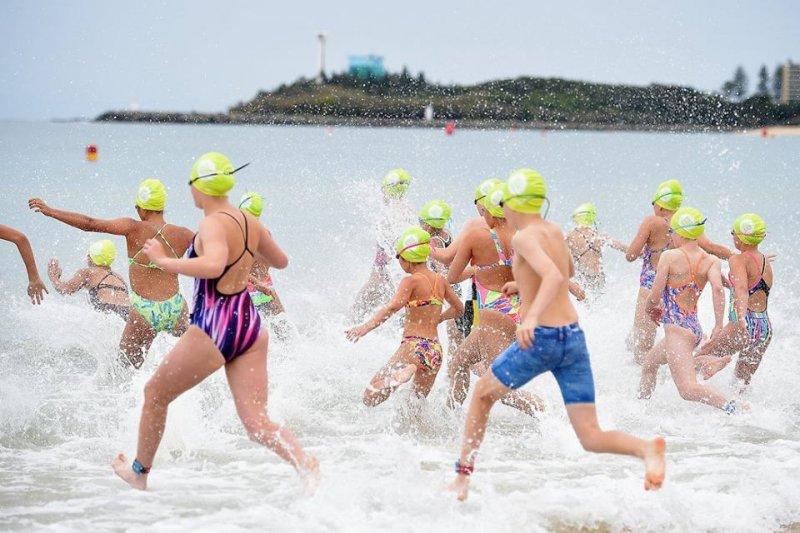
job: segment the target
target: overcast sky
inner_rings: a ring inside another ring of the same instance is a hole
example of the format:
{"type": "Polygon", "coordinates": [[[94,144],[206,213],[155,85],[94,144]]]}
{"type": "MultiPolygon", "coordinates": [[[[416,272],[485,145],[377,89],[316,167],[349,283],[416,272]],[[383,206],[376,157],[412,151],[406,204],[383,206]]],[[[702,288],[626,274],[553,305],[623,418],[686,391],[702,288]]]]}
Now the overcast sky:
{"type": "Polygon", "coordinates": [[[523,75],[639,85],[654,83],[677,84],[708,91],[717,90],[741,64],[749,75],[752,91],[760,65],[767,64],[771,72],[788,58],[800,63],[800,1],[739,1],[735,0],[509,1],[505,2],[413,0],[386,2],[229,0],[224,2],[135,0],[130,2],[75,0],[66,1],[2,0],[0,6],[4,27],[0,35],[0,119],[45,119],[95,116],[106,110],[138,107],[143,110],[220,111],[254,96],[259,89],[271,89],[302,76],[313,77],[317,67],[317,32],[327,31],[327,72],[346,70],[348,55],[381,54],[389,71],[398,71],[405,65],[414,73],[422,70],[430,80],[448,83],[468,83],[523,75]]]}

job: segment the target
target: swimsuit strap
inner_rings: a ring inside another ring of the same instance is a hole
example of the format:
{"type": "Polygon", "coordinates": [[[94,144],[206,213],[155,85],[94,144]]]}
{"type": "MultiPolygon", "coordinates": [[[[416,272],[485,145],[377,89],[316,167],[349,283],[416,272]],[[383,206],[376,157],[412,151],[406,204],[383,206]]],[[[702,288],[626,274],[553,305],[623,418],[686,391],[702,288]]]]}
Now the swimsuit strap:
{"type": "MultiPolygon", "coordinates": [[[[435,291],[438,280],[438,274],[435,278],[432,284],[426,275],[421,277],[423,277],[431,287],[431,293],[430,297],[426,299],[422,299],[410,300],[406,303],[408,307],[419,307],[433,304],[434,305],[443,305],[443,302],[437,296],[435,291]]],[[[416,275],[417,274],[413,274],[412,277],[416,275]]]]}
{"type": "MultiPolygon", "coordinates": [[[[583,257],[587,253],[590,251],[593,251],[597,253],[602,253],[601,250],[594,247],[593,240],[591,240],[585,235],[581,231],[576,232],[583,238],[586,244],[586,249],[581,253],[577,255],[573,254],[579,259],[583,257]]],[[[591,232],[593,233],[592,237],[594,237],[594,231],[591,232]]]]}
{"type": "Polygon", "coordinates": [[[508,259],[503,251],[498,235],[493,229],[488,229],[493,240],[498,256],[498,261],[487,265],[475,265],[475,270],[480,271],[501,266],[512,266],[512,261],[508,259]]]}
{"type": "Polygon", "coordinates": [[[244,248],[238,257],[232,262],[226,265],[224,271],[217,279],[221,279],[228,271],[235,264],[244,256],[245,252],[249,253],[250,255],[254,257],[253,252],[249,249],[248,244],[249,229],[246,216],[243,215],[244,219],[244,227],[239,222],[236,217],[224,211],[219,213],[229,216],[239,227],[243,235],[244,243],[244,248]]]}
{"type": "MultiPolygon", "coordinates": [[[[762,256],[762,265],[760,275],[758,279],[748,290],[749,296],[751,296],[760,290],[764,291],[767,297],[769,293],[770,288],[767,284],[763,277],[766,269],[766,256],[762,256]]],[[[748,252],[744,252],[744,254],[751,258],[758,267],[758,261],[754,254],[748,252]]]]}
{"type": "MultiPolygon", "coordinates": [[[[128,259],[130,265],[137,265],[145,268],[149,268],[163,270],[162,268],[157,266],[151,261],[146,264],[137,262],[136,259],[143,250],[141,246],[138,251],[128,259]]],[[[161,236],[161,239],[173,254],[175,258],[179,257],[172,246],[163,234],[162,231],[169,223],[164,223],[151,238],[155,239],[161,236]]]]}

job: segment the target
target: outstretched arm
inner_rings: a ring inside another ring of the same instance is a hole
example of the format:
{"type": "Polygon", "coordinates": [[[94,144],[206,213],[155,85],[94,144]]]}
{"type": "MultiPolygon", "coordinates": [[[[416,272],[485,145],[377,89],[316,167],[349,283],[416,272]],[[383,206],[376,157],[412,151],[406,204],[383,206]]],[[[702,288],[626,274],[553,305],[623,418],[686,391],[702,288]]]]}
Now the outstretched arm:
{"type": "Polygon", "coordinates": [[[407,276],[401,282],[396,293],[388,304],[377,311],[373,317],[363,324],[349,329],[345,332],[348,339],[353,342],[357,342],[362,337],[379,326],[395,313],[404,307],[407,303],[411,295],[413,287],[413,281],[411,276],[407,276]]]}
{"type": "Polygon", "coordinates": [[[0,225],[0,239],[14,243],[17,247],[25,266],[29,282],[27,292],[33,304],[38,304],[43,300],[44,294],[48,292],[44,284],[39,275],[31,245],[25,234],[8,226],[0,225]]]}
{"type": "Polygon", "coordinates": [[[645,245],[650,235],[650,218],[646,218],[641,225],[636,235],[626,251],[626,260],[629,262],[633,262],[640,256],[645,245]]]}
{"type": "Polygon", "coordinates": [[[54,258],[49,262],[48,269],[48,275],[54,287],[59,294],[72,294],[78,291],[87,284],[89,274],[89,270],[85,268],[78,270],[74,276],[69,280],[62,283],[61,278],[62,272],[58,260],[54,258]]]}
{"type": "Polygon", "coordinates": [[[133,219],[129,218],[122,218],[106,220],[95,218],[79,213],[56,209],[49,206],[42,200],[38,198],[31,198],[28,202],[30,209],[60,221],[83,231],[102,233],[125,236],[133,230],[137,222],[133,219]]]}
{"type": "Polygon", "coordinates": [[[703,250],[724,260],[728,259],[734,254],[731,250],[723,245],[712,242],[707,235],[703,234],[698,239],[698,244],[703,250]]]}

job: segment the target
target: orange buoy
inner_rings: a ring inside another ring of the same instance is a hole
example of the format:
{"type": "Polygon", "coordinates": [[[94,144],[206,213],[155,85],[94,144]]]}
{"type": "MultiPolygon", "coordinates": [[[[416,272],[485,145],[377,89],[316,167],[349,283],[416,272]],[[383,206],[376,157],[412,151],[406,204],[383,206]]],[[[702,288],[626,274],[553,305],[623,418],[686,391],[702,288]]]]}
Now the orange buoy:
{"type": "Polygon", "coordinates": [[[769,128],[766,127],[762,128],[761,133],[762,137],[766,138],[769,134],[768,129],[769,128]]]}
{"type": "Polygon", "coordinates": [[[86,159],[89,161],[96,161],[98,156],[98,152],[97,147],[96,145],[88,145],[86,148],[86,159]]]}
{"type": "Polygon", "coordinates": [[[445,127],[445,133],[448,135],[452,135],[455,131],[455,123],[453,122],[446,122],[445,127]]]}

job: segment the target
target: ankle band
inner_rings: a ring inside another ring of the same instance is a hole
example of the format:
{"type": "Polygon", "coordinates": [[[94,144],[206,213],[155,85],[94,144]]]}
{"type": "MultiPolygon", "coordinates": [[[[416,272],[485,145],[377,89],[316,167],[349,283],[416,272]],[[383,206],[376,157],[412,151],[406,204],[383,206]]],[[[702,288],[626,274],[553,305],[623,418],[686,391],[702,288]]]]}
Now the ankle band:
{"type": "Polygon", "coordinates": [[[144,467],[137,458],[134,460],[132,464],[132,469],[135,473],[139,475],[148,474],[150,471],[150,467],[144,467]]]}

